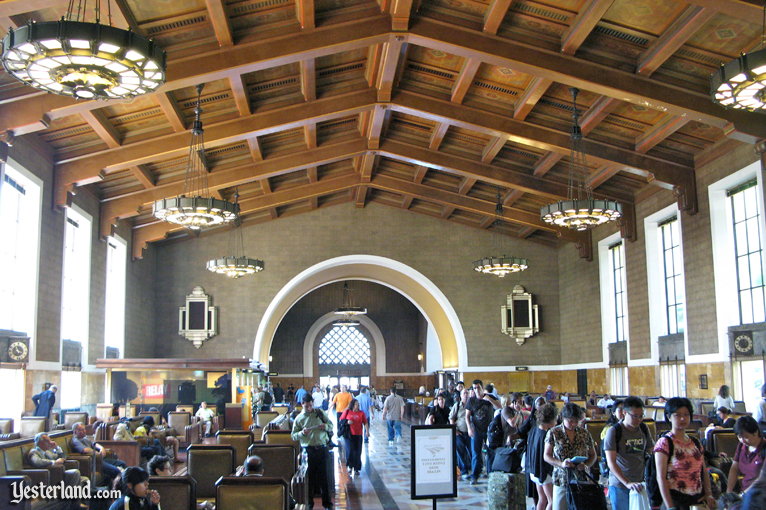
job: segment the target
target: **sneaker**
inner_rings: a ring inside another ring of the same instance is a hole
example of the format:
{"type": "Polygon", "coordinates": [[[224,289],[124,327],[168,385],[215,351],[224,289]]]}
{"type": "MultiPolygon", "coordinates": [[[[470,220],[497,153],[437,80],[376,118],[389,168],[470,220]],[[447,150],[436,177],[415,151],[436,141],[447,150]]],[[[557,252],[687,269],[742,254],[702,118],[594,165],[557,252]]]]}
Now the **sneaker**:
{"type": "Polygon", "coordinates": [[[388,443],[389,446],[393,446],[394,445],[394,441],[393,440],[389,440],[388,443]]]}
{"type": "Polygon", "coordinates": [[[396,443],[400,443],[401,441],[401,436],[396,436],[396,443]]]}
{"type": "Polygon", "coordinates": [[[478,484],[478,480],[475,478],[471,478],[470,481],[470,485],[476,485],[478,484]]]}

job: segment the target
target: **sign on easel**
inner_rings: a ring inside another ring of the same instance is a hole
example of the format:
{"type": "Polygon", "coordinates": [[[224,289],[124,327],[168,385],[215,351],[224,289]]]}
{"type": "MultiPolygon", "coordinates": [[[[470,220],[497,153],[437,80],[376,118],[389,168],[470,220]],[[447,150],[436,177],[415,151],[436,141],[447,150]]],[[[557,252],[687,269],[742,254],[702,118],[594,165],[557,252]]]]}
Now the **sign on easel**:
{"type": "Polygon", "coordinates": [[[436,509],[436,499],[457,497],[457,484],[455,458],[456,442],[454,425],[442,426],[411,426],[411,499],[433,499],[436,509]]]}

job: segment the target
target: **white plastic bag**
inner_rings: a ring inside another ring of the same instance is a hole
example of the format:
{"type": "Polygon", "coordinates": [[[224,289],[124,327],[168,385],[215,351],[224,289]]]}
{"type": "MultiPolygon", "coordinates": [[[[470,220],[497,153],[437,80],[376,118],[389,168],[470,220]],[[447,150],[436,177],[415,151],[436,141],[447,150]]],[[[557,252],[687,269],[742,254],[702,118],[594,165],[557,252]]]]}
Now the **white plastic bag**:
{"type": "Polygon", "coordinates": [[[647,491],[644,483],[644,487],[642,491],[631,490],[629,494],[629,510],[651,510],[651,506],[649,501],[647,491]]]}

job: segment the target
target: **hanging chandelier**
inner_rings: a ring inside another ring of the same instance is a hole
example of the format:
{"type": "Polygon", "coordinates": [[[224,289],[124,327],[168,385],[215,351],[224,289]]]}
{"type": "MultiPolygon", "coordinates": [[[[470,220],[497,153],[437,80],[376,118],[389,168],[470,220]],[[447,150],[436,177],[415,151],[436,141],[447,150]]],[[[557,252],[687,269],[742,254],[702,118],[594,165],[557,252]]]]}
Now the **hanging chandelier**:
{"type": "Polygon", "coordinates": [[[94,22],[86,22],[87,0],[70,0],[66,13],[60,21],[42,22],[31,21],[16,30],[10,29],[3,41],[2,63],[8,73],[25,84],[52,93],[82,99],[119,99],[128,98],[154,91],[165,82],[166,57],[165,52],[150,40],[131,31],[113,27],[110,0],[106,0],[108,25],[101,24],[101,0],[95,0],[94,22]]]}
{"type": "Polygon", "coordinates": [[[727,108],[742,109],[749,111],[766,111],[766,0],[764,3],[761,49],[742,55],[723,65],[711,76],[711,93],[714,101],[727,108]]]}
{"type": "Polygon", "coordinates": [[[208,187],[207,171],[205,164],[204,132],[201,117],[202,110],[200,105],[201,93],[204,85],[198,85],[195,112],[195,119],[191,130],[192,134],[189,150],[184,186],[184,193],[176,197],[160,199],[153,203],[153,214],[158,219],[183,226],[193,230],[214,226],[232,221],[239,215],[239,204],[211,197],[208,187]]]}
{"type": "Polygon", "coordinates": [[[568,199],[547,205],[541,208],[541,217],[543,221],[551,225],[582,231],[589,230],[608,222],[618,220],[622,215],[622,206],[617,201],[594,199],[592,195],[592,189],[587,183],[587,168],[585,155],[582,148],[582,133],[579,123],[579,113],[576,102],[579,89],[573,87],[569,89],[572,95],[574,108],[572,125],[568,185],[568,199]]]}
{"type": "MultiPolygon", "coordinates": [[[[234,222],[234,226],[230,234],[228,252],[232,255],[229,255],[207,261],[207,269],[212,272],[225,275],[235,279],[262,271],[264,268],[264,261],[250,258],[245,255],[243,237],[241,226],[241,219],[237,218],[234,222]]],[[[234,206],[238,206],[239,193],[236,189],[234,206]]]]}
{"type": "Polygon", "coordinates": [[[333,321],[333,325],[336,326],[346,327],[350,328],[359,326],[361,324],[360,321],[349,317],[344,318],[333,321]]]}
{"type": "Polygon", "coordinates": [[[367,309],[363,307],[353,306],[351,298],[351,292],[348,286],[348,282],[344,282],[343,291],[343,305],[333,311],[335,315],[354,316],[363,315],[367,313],[367,309]]]}
{"type": "MultiPolygon", "coordinates": [[[[526,259],[503,255],[501,256],[490,256],[474,261],[474,270],[482,273],[495,275],[502,278],[508,274],[523,271],[529,267],[526,259]]],[[[497,194],[496,214],[495,225],[499,225],[503,214],[503,207],[499,190],[497,194]]]]}

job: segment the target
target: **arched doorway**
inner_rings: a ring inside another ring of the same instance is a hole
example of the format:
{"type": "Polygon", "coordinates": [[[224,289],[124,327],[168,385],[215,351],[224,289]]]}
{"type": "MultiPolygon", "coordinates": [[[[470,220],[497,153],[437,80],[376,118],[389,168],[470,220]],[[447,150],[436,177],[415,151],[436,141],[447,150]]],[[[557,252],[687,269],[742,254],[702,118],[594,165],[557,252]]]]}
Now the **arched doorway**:
{"type": "Polygon", "coordinates": [[[467,365],[467,352],[464,334],[455,310],[444,294],[425,276],[411,267],[392,259],[370,255],[350,255],[327,260],[305,270],[288,282],[271,301],[258,328],[254,344],[253,358],[265,363],[268,359],[270,347],[277,327],[288,310],[303,296],[315,288],[332,282],[350,279],[369,280],[390,287],[408,298],[426,318],[436,333],[441,349],[443,369],[459,369],[464,370],[467,365]]]}

